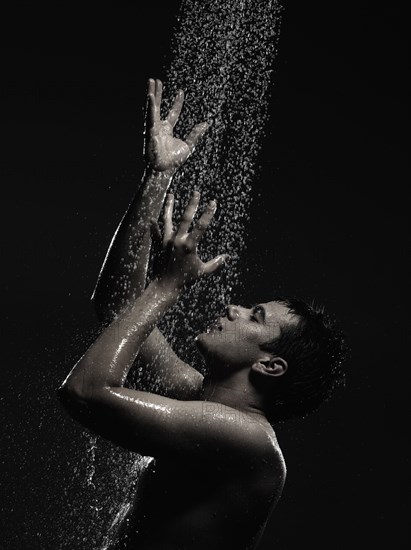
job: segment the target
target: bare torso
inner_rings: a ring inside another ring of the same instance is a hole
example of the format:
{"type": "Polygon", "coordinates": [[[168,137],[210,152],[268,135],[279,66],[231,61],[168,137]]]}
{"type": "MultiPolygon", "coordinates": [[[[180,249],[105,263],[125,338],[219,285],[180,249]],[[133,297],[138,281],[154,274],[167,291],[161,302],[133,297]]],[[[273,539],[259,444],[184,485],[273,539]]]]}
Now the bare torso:
{"type": "Polygon", "coordinates": [[[226,550],[231,547],[240,550],[248,550],[254,548],[264,528],[269,515],[280,497],[285,477],[285,468],[281,453],[278,448],[264,458],[257,458],[249,465],[239,464],[239,458],[232,457],[230,466],[224,468],[207,465],[192,465],[180,462],[152,460],[142,477],[127,531],[123,536],[122,549],[131,550],[195,550],[226,550]]]}

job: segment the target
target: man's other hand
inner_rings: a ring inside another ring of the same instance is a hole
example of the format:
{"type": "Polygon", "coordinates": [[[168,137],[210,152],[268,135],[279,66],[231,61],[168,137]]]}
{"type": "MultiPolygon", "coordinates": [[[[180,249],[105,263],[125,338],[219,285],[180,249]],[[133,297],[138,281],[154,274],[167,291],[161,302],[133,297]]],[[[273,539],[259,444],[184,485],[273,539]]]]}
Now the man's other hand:
{"type": "Polygon", "coordinates": [[[158,276],[159,280],[176,287],[182,287],[187,284],[191,284],[202,277],[214,273],[223,267],[230,255],[222,254],[206,262],[202,262],[198,255],[197,246],[209,225],[216,211],[216,201],[210,201],[191,232],[189,231],[200,200],[200,195],[199,191],[194,191],[183,214],[178,230],[173,230],[173,223],[172,219],[174,206],[174,195],[170,193],[167,195],[163,217],[163,233],[162,237],[158,226],[153,219],[153,224],[157,238],[161,238],[164,252],[164,259],[162,271],[158,276]]]}

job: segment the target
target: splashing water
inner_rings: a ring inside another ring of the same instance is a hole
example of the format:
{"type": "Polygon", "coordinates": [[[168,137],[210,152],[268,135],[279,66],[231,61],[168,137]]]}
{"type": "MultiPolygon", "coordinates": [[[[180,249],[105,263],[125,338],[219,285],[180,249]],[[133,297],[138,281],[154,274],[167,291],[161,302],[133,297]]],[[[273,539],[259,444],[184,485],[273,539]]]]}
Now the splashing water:
{"type": "MultiPolygon", "coordinates": [[[[218,210],[200,245],[200,257],[205,261],[221,253],[230,253],[230,263],[218,274],[201,281],[187,291],[163,319],[159,326],[182,359],[193,363],[201,370],[201,358],[193,356],[193,338],[215,317],[221,312],[223,305],[231,300],[232,291],[241,287],[239,262],[246,248],[246,226],[249,218],[248,210],[251,200],[251,185],[256,172],[256,164],[267,118],[268,90],[279,36],[281,7],[277,1],[245,0],[212,1],[184,0],[181,5],[178,20],[179,26],[175,33],[172,46],[172,61],[164,79],[163,116],[167,112],[179,87],[185,91],[185,104],[175,133],[183,139],[194,125],[204,120],[210,122],[211,126],[194,153],[174,178],[172,185],[176,198],[176,219],[180,216],[193,189],[200,189],[202,196],[202,206],[210,199],[217,199],[218,210]]],[[[88,464],[82,474],[87,479],[82,500],[87,502],[90,525],[83,529],[85,521],[81,527],[85,547],[107,550],[118,542],[118,533],[121,525],[131,508],[139,477],[148,463],[147,458],[117,450],[104,442],[91,437],[87,454],[88,464]]],[[[71,535],[71,544],[76,535],[71,535]]]]}
{"type": "MultiPolygon", "coordinates": [[[[180,26],[174,37],[173,58],[165,80],[165,113],[179,87],[185,91],[185,104],[176,131],[182,139],[196,123],[206,120],[212,125],[192,156],[177,174],[172,185],[177,199],[176,216],[179,217],[193,189],[199,189],[202,194],[202,204],[211,199],[217,199],[218,210],[200,245],[200,255],[204,261],[222,253],[230,253],[230,262],[220,273],[202,281],[184,293],[180,301],[167,314],[161,327],[171,339],[174,348],[185,361],[193,361],[192,338],[222,311],[223,305],[230,302],[233,289],[241,288],[241,271],[239,263],[246,247],[245,231],[248,220],[248,207],[251,201],[251,187],[267,114],[268,90],[279,34],[281,6],[276,1],[242,0],[200,2],[195,0],[186,0],[181,6],[179,17],[180,26]]],[[[195,357],[196,365],[201,371],[201,358],[195,357]]]]}

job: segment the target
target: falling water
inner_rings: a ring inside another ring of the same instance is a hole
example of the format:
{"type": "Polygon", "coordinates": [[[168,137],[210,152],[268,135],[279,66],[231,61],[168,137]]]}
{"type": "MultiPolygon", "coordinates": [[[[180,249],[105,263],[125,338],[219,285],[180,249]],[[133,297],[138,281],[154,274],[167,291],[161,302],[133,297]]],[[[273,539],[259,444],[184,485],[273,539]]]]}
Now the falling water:
{"type": "MultiPolygon", "coordinates": [[[[181,300],[166,316],[162,327],[172,339],[173,346],[184,360],[192,361],[192,338],[220,313],[224,304],[230,302],[233,289],[241,288],[241,262],[246,246],[245,230],[248,220],[248,210],[251,200],[251,188],[267,116],[268,92],[279,33],[281,7],[277,1],[246,0],[212,1],[185,0],[182,4],[178,19],[180,25],[174,37],[173,58],[165,80],[166,101],[164,112],[168,109],[177,89],[182,88],[185,92],[185,104],[176,130],[182,139],[196,123],[206,120],[212,125],[193,155],[174,178],[173,189],[179,202],[176,213],[180,214],[193,189],[201,190],[203,200],[216,199],[219,209],[200,246],[202,260],[207,260],[221,253],[229,253],[231,258],[228,266],[218,275],[205,279],[185,293],[181,300]]],[[[195,357],[196,364],[201,369],[200,359],[195,357]]]]}
{"type": "MultiPolygon", "coordinates": [[[[241,259],[244,255],[247,242],[246,234],[252,185],[257,169],[258,155],[264,133],[269,95],[269,88],[278,39],[282,8],[275,0],[213,0],[206,2],[198,0],[184,0],[181,4],[172,45],[172,60],[164,78],[163,115],[167,112],[178,88],[185,90],[185,104],[175,133],[183,139],[195,124],[207,119],[211,126],[194,153],[174,178],[172,188],[176,196],[176,217],[180,215],[193,189],[200,189],[203,205],[211,198],[217,199],[218,211],[200,246],[200,256],[205,261],[221,253],[230,253],[230,264],[222,272],[191,287],[165,317],[160,326],[182,358],[202,369],[201,358],[193,356],[193,338],[221,311],[223,304],[229,302],[233,291],[241,288],[241,259]]],[[[77,532],[67,536],[72,540],[61,543],[61,548],[81,547],[108,550],[117,542],[119,528],[129,512],[141,473],[147,465],[147,458],[115,449],[107,443],[89,436],[88,464],[79,472],[86,478],[82,499],[88,508],[77,532]]]]}

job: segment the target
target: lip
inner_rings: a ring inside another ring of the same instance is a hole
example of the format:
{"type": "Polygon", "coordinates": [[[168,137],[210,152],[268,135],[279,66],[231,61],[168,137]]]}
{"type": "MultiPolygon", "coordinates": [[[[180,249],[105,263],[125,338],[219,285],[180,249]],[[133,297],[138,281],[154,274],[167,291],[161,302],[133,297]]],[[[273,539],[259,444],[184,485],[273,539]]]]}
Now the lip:
{"type": "Polygon", "coordinates": [[[212,332],[219,332],[223,331],[223,329],[222,318],[218,318],[206,329],[206,333],[208,334],[212,332]]]}

